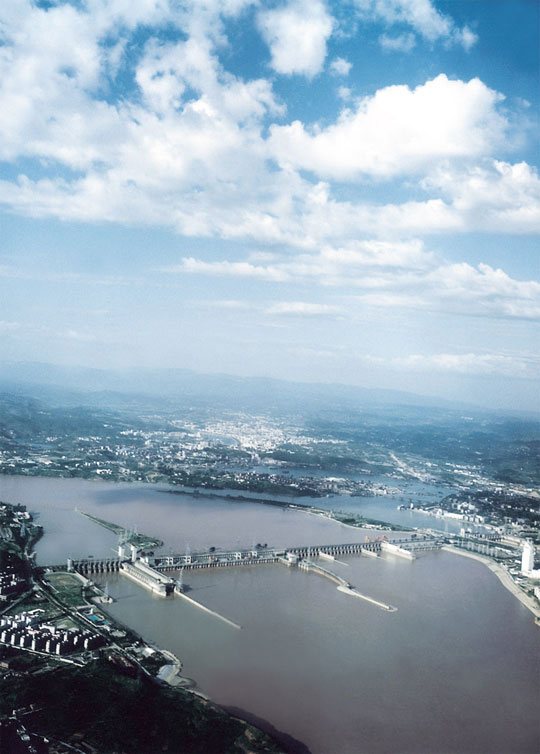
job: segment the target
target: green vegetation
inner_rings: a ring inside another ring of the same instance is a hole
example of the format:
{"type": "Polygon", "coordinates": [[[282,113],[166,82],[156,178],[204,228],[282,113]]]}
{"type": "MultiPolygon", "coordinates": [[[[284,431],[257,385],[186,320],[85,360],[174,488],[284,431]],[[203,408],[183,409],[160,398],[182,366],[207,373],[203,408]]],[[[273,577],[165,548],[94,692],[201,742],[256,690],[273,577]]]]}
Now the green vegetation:
{"type": "Polygon", "coordinates": [[[60,668],[44,674],[28,675],[23,678],[0,678],[0,714],[10,713],[12,709],[35,704],[39,710],[24,720],[28,728],[41,734],[70,741],[75,734],[82,734],[84,740],[97,748],[100,754],[110,754],[121,751],[136,754],[164,751],[174,754],[241,754],[246,752],[276,754],[280,751],[264,734],[241,721],[230,716],[213,704],[182,690],[158,687],[143,678],[134,679],[118,674],[104,658],[82,669],[60,668]]]}
{"type": "Polygon", "coordinates": [[[33,544],[42,535],[42,528],[33,524],[30,516],[23,505],[14,505],[0,501],[0,591],[2,612],[5,612],[5,604],[17,599],[28,589],[31,572],[31,568],[27,559],[27,555],[33,544]]]}
{"type": "Polygon", "coordinates": [[[52,605],[41,592],[33,592],[21,599],[17,601],[17,611],[21,612],[26,611],[31,611],[37,608],[43,609],[45,612],[45,618],[52,616],[58,615],[58,609],[52,605]]]}
{"type": "Polygon", "coordinates": [[[20,546],[14,542],[5,540],[0,542],[0,572],[7,570],[8,567],[12,568],[15,573],[24,573],[24,562],[23,560],[20,546]]]}
{"type": "Polygon", "coordinates": [[[331,516],[336,520],[342,523],[360,528],[367,526],[365,525],[375,526],[381,529],[396,531],[415,531],[412,528],[362,516],[348,512],[334,511],[331,516]]]}
{"type": "MultiPolygon", "coordinates": [[[[9,664],[9,670],[21,673],[26,673],[40,669],[44,666],[43,658],[33,654],[12,648],[6,645],[0,645],[0,662],[9,664]]],[[[51,662],[55,663],[55,659],[51,658],[51,662]]],[[[0,677],[0,689],[2,682],[0,677]]]]}
{"type": "Polygon", "coordinates": [[[84,586],[82,580],[75,574],[61,571],[59,572],[45,574],[42,579],[43,583],[49,585],[53,593],[67,608],[72,609],[81,606],[85,604],[84,593],[84,586]]]}

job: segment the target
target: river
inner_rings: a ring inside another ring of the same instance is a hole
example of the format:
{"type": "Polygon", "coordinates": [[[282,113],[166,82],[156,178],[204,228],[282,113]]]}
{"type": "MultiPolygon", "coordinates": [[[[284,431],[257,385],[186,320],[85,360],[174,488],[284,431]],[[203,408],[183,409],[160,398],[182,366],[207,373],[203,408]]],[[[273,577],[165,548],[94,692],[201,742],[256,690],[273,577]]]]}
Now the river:
{"type": "MultiPolygon", "coordinates": [[[[366,594],[398,608],[393,614],[337,591],[335,585],[320,576],[272,565],[184,573],[190,596],[243,626],[237,630],[176,597],[160,599],[119,574],[103,577],[116,600],[109,612],[145,637],[174,652],[184,661],[184,674],[196,680],[198,689],[228,708],[232,708],[303,743],[314,754],[532,754],[540,750],[538,707],[540,696],[540,634],[531,615],[483,564],[446,552],[425,553],[413,563],[387,554],[379,558],[351,557],[329,566],[366,594]]],[[[74,507],[165,540],[164,552],[242,546],[264,541],[276,546],[363,540],[365,534],[313,515],[261,505],[167,494],[152,486],[115,484],[82,480],[0,476],[0,500],[25,503],[46,530],[37,547],[38,563],[61,563],[67,556],[110,555],[116,544],[115,536],[74,511],[74,507]]]]}

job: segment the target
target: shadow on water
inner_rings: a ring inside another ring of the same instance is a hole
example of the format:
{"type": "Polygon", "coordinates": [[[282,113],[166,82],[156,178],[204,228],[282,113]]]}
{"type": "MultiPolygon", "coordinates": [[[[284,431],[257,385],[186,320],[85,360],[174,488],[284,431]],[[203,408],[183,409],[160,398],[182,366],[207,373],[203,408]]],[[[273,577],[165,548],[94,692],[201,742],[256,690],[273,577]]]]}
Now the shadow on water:
{"type": "Polygon", "coordinates": [[[283,747],[287,754],[312,754],[311,750],[302,742],[286,733],[275,728],[270,722],[263,718],[259,717],[244,709],[232,706],[222,706],[228,713],[245,721],[257,727],[272,738],[278,744],[283,747]]]}

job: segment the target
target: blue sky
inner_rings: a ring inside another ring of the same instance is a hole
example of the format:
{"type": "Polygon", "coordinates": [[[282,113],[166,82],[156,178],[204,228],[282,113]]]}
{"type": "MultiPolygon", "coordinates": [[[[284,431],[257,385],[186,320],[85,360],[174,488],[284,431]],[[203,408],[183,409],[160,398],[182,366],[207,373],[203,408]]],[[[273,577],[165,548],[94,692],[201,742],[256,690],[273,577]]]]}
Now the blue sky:
{"type": "Polygon", "coordinates": [[[527,0],[377,0],[254,2],[247,0],[99,0],[39,2],[4,0],[0,8],[0,284],[1,288],[0,339],[4,359],[102,367],[157,366],[394,388],[508,408],[539,409],[538,321],[540,317],[538,235],[540,228],[539,132],[539,3],[527,0]]]}

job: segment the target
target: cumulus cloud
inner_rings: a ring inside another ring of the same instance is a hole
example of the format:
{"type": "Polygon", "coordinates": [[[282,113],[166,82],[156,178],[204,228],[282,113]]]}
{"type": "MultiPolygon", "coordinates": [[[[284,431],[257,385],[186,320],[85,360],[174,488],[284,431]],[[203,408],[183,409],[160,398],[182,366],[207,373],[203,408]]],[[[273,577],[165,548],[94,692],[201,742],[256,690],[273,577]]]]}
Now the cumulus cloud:
{"type": "Polygon", "coordinates": [[[514,164],[490,159],[484,159],[469,165],[446,160],[435,166],[420,183],[430,198],[399,203],[373,204],[336,203],[329,200],[313,217],[311,225],[338,222],[344,233],[361,233],[392,237],[414,234],[425,235],[443,233],[496,232],[510,234],[537,234],[540,227],[540,181],[537,169],[524,162],[514,164]]]}
{"type": "Polygon", "coordinates": [[[362,18],[385,23],[389,26],[398,25],[407,25],[417,34],[423,37],[430,42],[441,40],[448,44],[454,43],[462,45],[467,51],[477,40],[477,36],[466,26],[462,28],[457,27],[450,16],[440,13],[430,0],[355,0],[355,4],[362,18]]]}
{"type": "MultiPolygon", "coordinates": [[[[20,213],[40,217],[167,226],[186,236],[217,237],[299,249],[298,267],[330,268],[329,281],[341,279],[341,273],[325,256],[340,250],[356,256],[355,265],[385,266],[382,245],[373,254],[351,240],[373,237],[395,245],[395,239],[432,233],[502,230],[515,233],[535,231],[539,215],[539,184],[537,172],[526,164],[495,161],[490,154],[508,132],[508,118],[499,110],[502,97],[477,79],[467,82],[440,76],[414,88],[393,85],[361,99],[324,127],[295,121],[287,125],[276,125],[286,112],[268,78],[246,79],[225,70],[222,52],[229,45],[223,19],[239,14],[251,0],[160,1],[87,0],[76,5],[59,2],[46,9],[25,1],[8,0],[0,9],[5,44],[0,48],[0,159],[13,163],[22,158],[33,158],[32,168],[13,179],[0,181],[0,201],[20,213]],[[406,180],[415,192],[414,200],[388,204],[341,198],[332,180],[396,180],[406,180]],[[132,88],[119,94],[113,77],[132,75],[132,88]],[[151,33],[135,49],[133,31],[143,27],[151,33]],[[321,250],[315,265],[301,255],[321,250]],[[165,28],[178,30],[174,40],[160,33],[165,28]]],[[[312,72],[321,68],[333,22],[321,1],[308,6],[294,2],[258,12],[259,21],[292,13],[318,23],[316,56],[302,55],[312,72]]],[[[290,275],[292,270],[269,265],[265,272],[246,270],[245,275],[290,275]]],[[[345,76],[350,64],[344,58],[334,58],[328,70],[345,76]]],[[[226,266],[220,274],[237,273],[226,266]]]]}
{"type": "Polygon", "coordinates": [[[537,169],[524,162],[513,164],[493,160],[462,169],[455,169],[449,166],[441,166],[423,181],[424,185],[428,190],[436,189],[451,198],[453,212],[469,228],[473,227],[504,232],[529,232],[536,233],[540,227],[540,181],[537,169]]]}
{"type": "Polygon", "coordinates": [[[341,86],[340,85],[337,90],[338,97],[343,100],[346,101],[350,99],[352,95],[352,91],[349,87],[341,86]]]}
{"type": "Polygon", "coordinates": [[[330,65],[330,69],[331,73],[341,76],[347,76],[352,68],[352,64],[348,61],[343,58],[339,57],[333,60],[330,65]]]}
{"type": "Polygon", "coordinates": [[[271,129],[270,147],[280,165],[304,169],[325,177],[353,180],[364,174],[387,177],[424,170],[435,161],[447,158],[471,157],[486,154],[495,144],[500,143],[508,127],[506,119],[496,109],[503,96],[490,89],[478,79],[467,81],[451,80],[442,74],[412,90],[407,86],[391,86],[378,90],[375,95],[361,99],[355,109],[344,110],[336,123],[324,128],[307,128],[298,120],[287,126],[274,125],[271,129]]]}
{"type": "Polygon", "coordinates": [[[263,10],[258,15],[258,25],[264,39],[270,48],[272,69],[282,74],[301,74],[312,77],[321,71],[326,57],[327,49],[326,45],[335,25],[322,0],[292,0],[285,5],[269,10],[263,10]]]}
{"type": "Polygon", "coordinates": [[[454,40],[462,45],[467,52],[475,45],[478,40],[478,36],[468,27],[466,26],[461,29],[455,29],[452,36],[454,40]]]}
{"type": "MultiPolygon", "coordinates": [[[[220,163],[213,174],[211,164],[202,164],[204,143],[194,143],[192,155],[179,154],[177,159],[167,159],[167,150],[160,156],[158,134],[149,132],[146,143],[155,146],[156,154],[141,154],[137,164],[137,149],[130,149],[130,162],[104,172],[94,171],[74,181],[44,179],[35,181],[22,177],[16,182],[0,180],[0,200],[22,213],[40,217],[52,216],[73,220],[104,220],[142,224],[168,225],[184,235],[233,239],[249,239],[258,243],[277,244],[312,250],[334,244],[350,243],[351,238],[376,236],[385,239],[444,233],[493,232],[533,234],[537,232],[540,213],[539,179],[536,170],[525,163],[512,164],[487,160],[476,166],[460,167],[449,164],[435,169],[422,183],[426,194],[438,197],[393,204],[379,204],[339,200],[333,197],[330,183],[313,183],[288,170],[268,172],[259,150],[255,146],[243,153],[241,145],[227,147],[223,130],[223,143],[209,144],[208,151],[220,163]],[[163,173],[156,173],[156,162],[163,160],[163,173]],[[199,174],[192,172],[196,164],[199,174]]],[[[176,137],[166,142],[173,151],[182,133],[196,142],[196,130],[181,129],[176,137]]],[[[225,126],[215,125],[216,133],[225,126]]]]}

